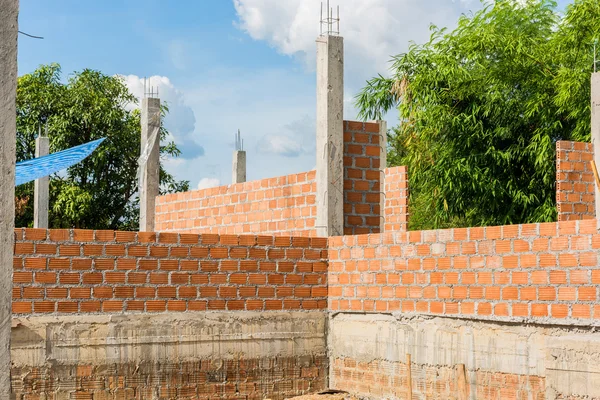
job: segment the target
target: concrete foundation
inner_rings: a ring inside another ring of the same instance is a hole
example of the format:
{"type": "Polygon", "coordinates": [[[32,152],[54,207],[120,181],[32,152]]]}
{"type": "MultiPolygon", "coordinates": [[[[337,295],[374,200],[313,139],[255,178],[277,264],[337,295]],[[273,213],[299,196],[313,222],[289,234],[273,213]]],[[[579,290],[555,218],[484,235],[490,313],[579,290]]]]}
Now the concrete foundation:
{"type": "Polygon", "coordinates": [[[330,386],[377,398],[388,397],[407,398],[407,354],[411,355],[411,370],[413,398],[441,399],[522,398],[526,399],[599,398],[600,392],[600,334],[592,329],[566,328],[551,326],[514,325],[439,317],[431,318],[384,314],[336,314],[331,317],[329,338],[330,362],[330,386]]]}
{"type": "Polygon", "coordinates": [[[139,223],[140,231],[153,232],[155,229],[155,204],[156,198],[159,194],[160,148],[160,99],[156,98],[142,98],[141,125],[141,155],[140,160],[141,170],[139,187],[140,205],[140,216],[139,223]]]}
{"type": "Polygon", "coordinates": [[[232,177],[232,184],[241,183],[246,182],[246,152],[242,150],[236,150],[233,154],[232,177]]]}
{"type": "Polygon", "coordinates": [[[12,331],[13,343],[11,351],[13,359],[12,382],[15,394],[53,394],[55,399],[86,398],[111,398],[120,395],[130,398],[159,399],[173,398],[182,399],[202,396],[256,399],[279,399],[321,390],[327,386],[326,325],[327,318],[324,312],[229,312],[195,312],[154,315],[91,315],[14,318],[12,331]]]}
{"type": "MultiPolygon", "coordinates": [[[[35,180],[34,185],[34,228],[41,228],[48,229],[49,198],[49,177],[47,176],[35,180]]],[[[36,139],[35,156],[38,157],[44,156],[49,154],[49,138],[46,136],[38,136],[36,139]]]]}
{"type": "Polygon", "coordinates": [[[14,245],[14,198],[15,172],[16,118],[17,55],[18,19],[19,0],[0,0],[0,72],[0,137],[0,293],[0,400],[8,399],[10,395],[10,329],[13,272],[12,267],[12,261],[14,245]]]}
{"type": "Polygon", "coordinates": [[[343,38],[335,36],[322,36],[317,39],[317,88],[316,137],[317,158],[316,162],[317,200],[317,211],[316,226],[318,236],[326,237],[343,235],[344,222],[343,207],[344,200],[343,187],[344,175],[343,150],[343,38]]]}

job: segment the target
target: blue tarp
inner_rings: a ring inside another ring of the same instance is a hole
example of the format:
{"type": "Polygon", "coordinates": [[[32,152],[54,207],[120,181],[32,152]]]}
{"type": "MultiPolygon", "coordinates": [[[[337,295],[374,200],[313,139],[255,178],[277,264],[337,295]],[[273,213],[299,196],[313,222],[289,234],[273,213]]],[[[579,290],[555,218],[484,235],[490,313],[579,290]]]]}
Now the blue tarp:
{"type": "Polygon", "coordinates": [[[102,138],[85,144],[37,158],[21,162],[16,164],[16,186],[47,176],[70,167],[78,163],[90,155],[100,144],[106,138],[102,138]]]}

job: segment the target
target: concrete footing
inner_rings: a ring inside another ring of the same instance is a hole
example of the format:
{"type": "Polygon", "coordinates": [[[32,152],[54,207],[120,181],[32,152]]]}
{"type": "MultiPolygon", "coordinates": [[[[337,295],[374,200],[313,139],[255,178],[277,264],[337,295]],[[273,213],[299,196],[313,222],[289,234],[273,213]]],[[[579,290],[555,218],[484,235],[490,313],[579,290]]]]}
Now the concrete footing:
{"type": "Polygon", "coordinates": [[[327,385],[326,312],[230,312],[193,312],[168,314],[90,315],[17,318],[13,319],[12,372],[13,389],[17,395],[27,392],[31,395],[52,393],[61,398],[82,398],[120,394],[140,398],[195,398],[204,396],[230,398],[236,394],[249,399],[281,399],[324,389],[327,385]]]}
{"type": "Polygon", "coordinates": [[[454,398],[458,399],[503,398],[559,399],[564,398],[597,398],[600,393],[600,334],[594,330],[545,326],[529,326],[521,324],[504,324],[440,317],[427,318],[416,316],[381,314],[342,314],[331,316],[329,337],[330,365],[330,387],[352,391],[375,398],[405,397],[407,389],[407,355],[410,353],[413,396],[420,398],[454,398]],[[463,383],[466,390],[462,395],[456,391],[463,383]],[[369,381],[374,376],[379,378],[376,382],[369,381]]]}

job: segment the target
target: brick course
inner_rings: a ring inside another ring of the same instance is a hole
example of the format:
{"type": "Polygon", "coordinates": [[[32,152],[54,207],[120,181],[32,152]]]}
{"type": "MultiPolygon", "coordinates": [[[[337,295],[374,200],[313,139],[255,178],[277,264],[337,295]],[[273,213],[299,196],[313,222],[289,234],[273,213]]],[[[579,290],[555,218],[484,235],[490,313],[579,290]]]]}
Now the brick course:
{"type": "Polygon", "coordinates": [[[378,123],[366,123],[350,121],[344,121],[344,235],[375,233],[380,231],[381,218],[380,201],[381,192],[380,187],[381,174],[380,165],[380,129],[378,123]]]}
{"type": "Polygon", "coordinates": [[[387,168],[384,171],[385,178],[384,191],[384,232],[404,232],[408,230],[408,220],[409,216],[408,211],[408,180],[407,167],[403,166],[387,168]]]}
{"type": "Polygon", "coordinates": [[[527,319],[565,323],[569,320],[587,320],[600,319],[600,306],[596,305],[599,298],[600,274],[598,267],[598,250],[600,246],[600,235],[596,232],[595,220],[537,224],[429,231],[420,231],[339,237],[329,238],[329,307],[331,311],[382,312],[400,311],[409,313],[458,315],[462,317],[520,321],[527,319]]]}
{"type": "MultiPolygon", "coordinates": [[[[407,367],[405,363],[380,360],[369,362],[358,361],[350,358],[338,358],[332,361],[331,375],[332,387],[374,398],[391,398],[408,400],[407,381],[407,367]]],[[[545,381],[543,377],[502,373],[486,371],[477,371],[474,384],[476,396],[467,398],[486,399],[545,399],[545,381]]],[[[460,375],[456,367],[412,364],[411,371],[413,396],[434,400],[443,400],[461,398],[459,394],[459,383],[460,375]]],[[[471,382],[469,378],[465,386],[469,392],[471,382]]]]}
{"type": "Polygon", "coordinates": [[[327,240],[320,238],[194,234],[114,232],[101,231],[17,229],[14,262],[13,314],[154,312],[216,310],[305,310],[326,308],[327,286],[327,240]]]}
{"type": "Polygon", "coordinates": [[[590,219],[595,218],[595,182],[590,161],[593,160],[593,147],[591,143],[587,143],[567,141],[558,141],[556,145],[556,197],[558,216],[559,221],[590,219]]]}
{"type": "Polygon", "coordinates": [[[196,399],[200,398],[260,400],[267,398],[278,400],[314,392],[325,389],[328,364],[327,356],[319,356],[305,357],[249,358],[243,357],[230,360],[217,359],[163,363],[152,361],[142,363],[99,365],[90,365],[82,364],[74,366],[54,365],[48,368],[12,367],[12,392],[24,399],[37,399],[55,395],[73,399],[196,399]]]}
{"type": "Polygon", "coordinates": [[[156,197],[156,230],[166,232],[206,233],[223,234],[258,234],[288,236],[316,236],[315,222],[316,218],[316,191],[315,170],[307,172],[237,184],[156,197]]]}

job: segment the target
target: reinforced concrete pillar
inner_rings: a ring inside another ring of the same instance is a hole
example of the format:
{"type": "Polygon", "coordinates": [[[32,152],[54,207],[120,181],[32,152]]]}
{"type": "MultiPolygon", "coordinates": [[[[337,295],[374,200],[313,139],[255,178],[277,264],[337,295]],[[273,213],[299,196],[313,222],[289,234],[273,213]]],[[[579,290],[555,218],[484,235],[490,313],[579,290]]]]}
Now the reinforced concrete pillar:
{"type": "Polygon", "coordinates": [[[232,175],[232,184],[241,183],[246,182],[246,153],[243,149],[243,142],[239,130],[238,131],[236,137],[236,143],[235,141],[236,149],[233,154],[232,175]]]}
{"type": "MultiPolygon", "coordinates": [[[[592,73],[591,80],[591,136],[594,154],[594,161],[597,168],[600,168],[600,72],[592,73]]],[[[595,189],[595,211],[597,222],[597,226],[600,230],[600,188],[596,182],[595,189]]]]}
{"type": "Polygon", "coordinates": [[[380,232],[384,233],[385,219],[385,194],[386,196],[385,187],[385,170],[387,167],[387,122],[383,120],[378,121],[379,127],[379,131],[380,139],[379,137],[380,151],[380,232]]]}
{"type": "Polygon", "coordinates": [[[233,156],[232,181],[233,184],[246,182],[246,152],[243,150],[235,150],[233,156]]]}
{"type": "Polygon", "coordinates": [[[320,37],[316,40],[317,48],[317,75],[316,146],[317,150],[316,171],[317,195],[317,212],[316,225],[317,235],[322,237],[337,236],[343,235],[344,218],[343,213],[343,203],[344,199],[343,188],[344,179],[343,148],[343,37],[326,35],[320,37]]]}
{"type": "Polygon", "coordinates": [[[160,109],[160,99],[156,98],[142,98],[141,121],[141,154],[139,162],[140,169],[139,186],[140,207],[139,230],[147,232],[153,232],[155,228],[155,201],[159,193],[160,151],[159,153],[161,116],[160,109]]]}
{"type": "MultiPolygon", "coordinates": [[[[49,198],[49,177],[46,176],[42,178],[36,179],[34,183],[34,228],[41,228],[48,229],[49,198]]],[[[49,153],[49,138],[46,136],[37,135],[36,141],[35,154],[36,158],[50,154],[49,153]]]]}
{"type": "Polygon", "coordinates": [[[14,243],[14,213],[16,138],[16,98],[17,76],[17,45],[19,0],[0,0],[0,151],[0,400],[9,400],[11,391],[10,372],[10,354],[12,291],[13,278],[12,273],[12,263],[14,243]]]}

